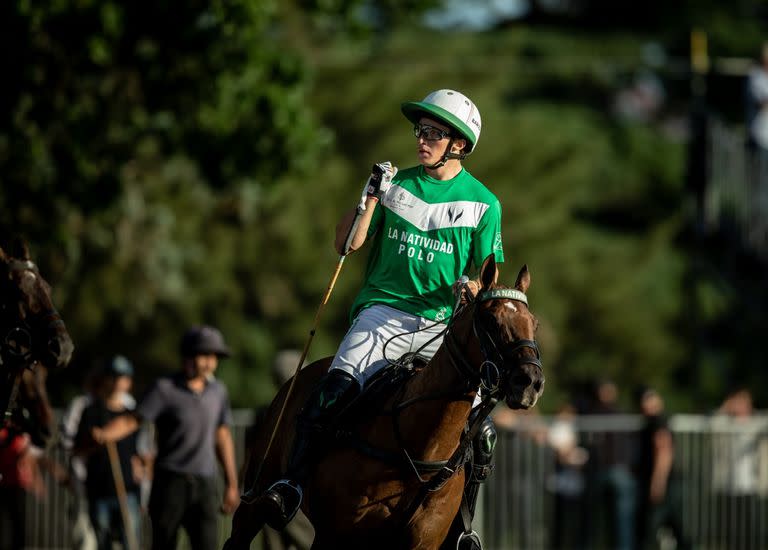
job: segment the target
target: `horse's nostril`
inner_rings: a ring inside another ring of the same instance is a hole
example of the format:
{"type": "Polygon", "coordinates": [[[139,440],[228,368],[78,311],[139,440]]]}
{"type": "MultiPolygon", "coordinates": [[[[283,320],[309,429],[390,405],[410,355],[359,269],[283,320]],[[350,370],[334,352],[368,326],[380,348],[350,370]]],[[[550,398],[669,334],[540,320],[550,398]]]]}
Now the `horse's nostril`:
{"type": "Polygon", "coordinates": [[[59,340],[54,338],[48,341],[48,347],[49,351],[53,356],[57,357],[61,354],[61,346],[59,340]]]}
{"type": "Polygon", "coordinates": [[[529,386],[533,380],[527,374],[521,373],[512,377],[511,382],[514,387],[520,387],[524,388],[529,386]]]}
{"type": "Polygon", "coordinates": [[[541,392],[543,388],[543,381],[541,380],[537,380],[533,385],[534,389],[537,393],[541,392]]]}

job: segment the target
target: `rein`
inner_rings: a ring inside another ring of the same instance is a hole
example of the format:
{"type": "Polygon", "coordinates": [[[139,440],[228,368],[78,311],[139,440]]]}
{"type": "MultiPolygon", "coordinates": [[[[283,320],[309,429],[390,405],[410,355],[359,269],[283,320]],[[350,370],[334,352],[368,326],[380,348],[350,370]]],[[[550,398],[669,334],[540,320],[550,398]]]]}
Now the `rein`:
{"type": "MultiPolygon", "coordinates": [[[[459,310],[458,304],[450,321],[443,332],[445,347],[450,364],[455,368],[465,383],[462,388],[415,397],[405,401],[398,401],[391,410],[381,414],[392,416],[393,430],[400,452],[391,452],[375,448],[362,441],[348,436],[347,443],[363,453],[385,462],[402,465],[404,461],[421,485],[419,492],[409,504],[403,516],[408,524],[429,493],[439,491],[466,461],[471,443],[486,417],[493,409],[498,401],[502,370],[493,359],[504,365],[504,359],[501,350],[489,333],[478,322],[475,313],[478,304],[495,299],[515,300],[528,305],[527,296],[517,289],[494,289],[482,293],[473,299],[468,299],[466,303],[473,306],[472,330],[477,339],[483,358],[479,371],[466,357],[451,327],[459,310]],[[447,460],[437,461],[422,461],[411,458],[403,442],[400,426],[400,416],[403,411],[416,403],[447,398],[471,400],[467,394],[479,387],[483,389],[481,404],[472,412],[472,419],[460,439],[457,448],[447,460]],[[423,473],[436,473],[426,480],[423,473]]],[[[526,348],[535,351],[535,357],[520,355],[517,365],[532,364],[541,367],[540,355],[537,343],[533,340],[519,339],[507,352],[512,355],[526,348]]],[[[406,387],[402,385],[397,399],[401,399],[406,387]]]]}
{"type": "MultiPolygon", "coordinates": [[[[460,346],[452,332],[448,332],[444,341],[452,364],[457,371],[465,380],[469,387],[474,387],[478,385],[485,390],[484,394],[497,395],[502,374],[499,366],[489,358],[495,355],[498,362],[503,365],[505,361],[501,350],[486,329],[478,330],[477,316],[473,315],[472,325],[474,334],[478,341],[484,360],[480,367],[480,371],[471,365],[462,352],[460,346]]],[[[528,305],[527,296],[521,291],[514,289],[494,289],[482,293],[471,302],[474,307],[483,302],[495,299],[515,300],[528,305]]],[[[543,368],[540,358],[540,352],[536,340],[518,339],[508,351],[510,355],[527,348],[534,351],[536,357],[520,357],[524,360],[518,361],[518,365],[530,364],[543,368]]]]}
{"type": "MultiPolygon", "coordinates": [[[[503,366],[504,361],[500,350],[486,329],[478,330],[477,317],[473,309],[472,325],[474,334],[478,341],[484,360],[480,367],[480,374],[472,366],[459,346],[454,332],[448,330],[445,339],[447,354],[451,364],[465,381],[464,393],[479,386],[483,389],[481,404],[472,412],[473,418],[460,439],[458,447],[437,473],[428,480],[423,479],[414,466],[417,478],[421,484],[420,491],[410,503],[404,514],[406,525],[411,522],[416,511],[422,504],[429,493],[439,491],[464,463],[472,441],[486,417],[496,405],[500,389],[501,369],[489,357],[491,347],[503,366]]],[[[479,303],[494,299],[516,300],[528,305],[527,297],[524,293],[515,289],[494,289],[482,293],[474,299],[466,301],[476,308],[479,303]]],[[[515,341],[510,354],[529,347],[535,351],[535,358],[523,358],[517,365],[530,364],[538,365],[541,369],[540,355],[536,341],[521,339],[515,341]]],[[[398,412],[414,402],[425,400],[427,396],[423,399],[416,398],[398,405],[398,412]]],[[[400,439],[399,428],[396,432],[398,441],[407,459],[413,464],[400,439]]]]}

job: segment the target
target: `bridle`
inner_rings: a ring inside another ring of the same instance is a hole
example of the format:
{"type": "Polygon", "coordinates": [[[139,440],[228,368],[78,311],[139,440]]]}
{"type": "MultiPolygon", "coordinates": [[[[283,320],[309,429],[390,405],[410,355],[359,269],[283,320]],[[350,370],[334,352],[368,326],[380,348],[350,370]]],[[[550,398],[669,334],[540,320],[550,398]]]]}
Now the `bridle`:
{"type": "Polygon", "coordinates": [[[23,299],[21,290],[13,282],[13,274],[22,271],[29,271],[36,277],[40,277],[37,267],[32,261],[26,260],[11,259],[5,262],[1,273],[0,288],[0,409],[0,421],[14,409],[20,376],[24,369],[32,367],[39,361],[40,349],[51,349],[53,338],[48,335],[62,331],[64,324],[60,315],[52,305],[33,316],[19,311],[19,304],[23,299]]]}
{"type": "Polygon", "coordinates": [[[498,396],[503,377],[510,369],[504,365],[509,362],[504,355],[515,358],[514,368],[528,364],[543,368],[537,341],[529,339],[517,339],[504,346],[499,345],[488,330],[478,320],[478,307],[481,303],[496,299],[516,301],[528,306],[527,296],[521,291],[514,289],[493,289],[481,293],[473,298],[468,298],[471,294],[467,292],[468,299],[459,308],[472,307],[472,325],[483,359],[479,370],[471,364],[458,341],[455,333],[450,327],[457,315],[453,317],[445,336],[446,350],[453,365],[465,381],[469,388],[482,387],[484,395],[498,396]],[[526,349],[534,350],[533,356],[521,352],[526,349]]]}
{"type": "MultiPolygon", "coordinates": [[[[30,315],[21,315],[16,309],[20,299],[18,287],[10,283],[13,273],[20,271],[29,271],[36,277],[41,277],[37,267],[32,261],[12,259],[7,264],[7,279],[3,282],[7,287],[1,290],[3,294],[0,298],[0,363],[5,364],[9,363],[13,366],[20,365],[28,366],[35,361],[35,350],[41,347],[37,341],[45,339],[47,335],[60,330],[64,325],[62,318],[56,309],[52,305],[34,316],[34,320],[30,321],[30,315]]],[[[50,344],[51,338],[44,342],[47,349],[50,344]]]]}
{"type": "MultiPolygon", "coordinates": [[[[392,414],[395,437],[406,463],[421,484],[419,492],[406,508],[404,514],[407,523],[411,522],[417,509],[424,501],[428,493],[440,490],[462,465],[466,463],[471,444],[486,416],[490,414],[502,393],[501,385],[504,375],[510,371],[503,353],[515,356],[515,366],[519,368],[527,364],[542,367],[538,345],[535,340],[517,339],[504,346],[499,346],[489,332],[478,320],[478,307],[484,302],[495,299],[516,301],[528,305],[527,296],[517,289],[492,289],[481,293],[476,297],[472,297],[464,282],[466,301],[457,305],[447,327],[443,341],[450,362],[458,372],[464,383],[464,387],[452,390],[447,394],[419,396],[393,406],[392,414]],[[400,430],[398,416],[405,408],[417,402],[453,396],[462,399],[478,389],[482,389],[482,400],[470,416],[469,423],[461,435],[458,446],[448,460],[429,462],[414,460],[406,450],[400,430]],[[479,370],[471,364],[463,350],[455,331],[451,330],[460,313],[466,307],[471,307],[472,329],[477,339],[483,360],[479,370]],[[420,475],[425,472],[436,472],[427,480],[420,475]],[[526,349],[534,350],[534,356],[522,353],[526,349]]],[[[372,454],[370,448],[366,448],[367,454],[372,454]]]]}

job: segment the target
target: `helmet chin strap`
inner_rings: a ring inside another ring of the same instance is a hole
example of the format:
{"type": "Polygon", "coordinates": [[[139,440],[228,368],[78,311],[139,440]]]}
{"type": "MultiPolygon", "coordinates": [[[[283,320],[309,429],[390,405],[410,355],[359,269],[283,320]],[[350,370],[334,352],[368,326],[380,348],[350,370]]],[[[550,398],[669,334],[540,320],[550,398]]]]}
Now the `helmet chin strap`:
{"type": "Polygon", "coordinates": [[[450,151],[454,142],[454,138],[451,137],[447,145],[444,153],[439,161],[432,165],[425,165],[425,168],[433,170],[444,166],[447,161],[451,159],[463,160],[466,156],[466,153],[454,153],[450,151]]]}

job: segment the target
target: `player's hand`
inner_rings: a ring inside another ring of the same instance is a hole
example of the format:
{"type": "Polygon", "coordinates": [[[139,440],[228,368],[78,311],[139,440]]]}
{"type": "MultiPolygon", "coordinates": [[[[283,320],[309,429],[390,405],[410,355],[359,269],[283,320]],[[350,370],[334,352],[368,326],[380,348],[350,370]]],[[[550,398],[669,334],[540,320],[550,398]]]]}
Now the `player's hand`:
{"type": "Polygon", "coordinates": [[[376,164],[372,167],[372,172],[367,182],[365,191],[366,195],[374,198],[379,199],[388,191],[392,184],[392,180],[396,174],[398,169],[388,161],[376,164]]]}
{"type": "Polygon", "coordinates": [[[454,296],[459,297],[459,293],[461,293],[461,303],[466,303],[467,300],[475,297],[479,291],[481,285],[476,281],[471,279],[465,282],[464,283],[461,278],[452,284],[454,296]],[[468,292],[470,296],[466,296],[468,292]]]}

